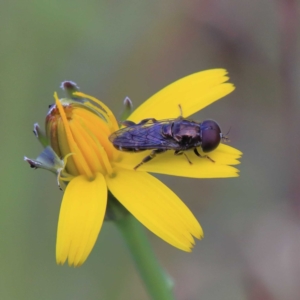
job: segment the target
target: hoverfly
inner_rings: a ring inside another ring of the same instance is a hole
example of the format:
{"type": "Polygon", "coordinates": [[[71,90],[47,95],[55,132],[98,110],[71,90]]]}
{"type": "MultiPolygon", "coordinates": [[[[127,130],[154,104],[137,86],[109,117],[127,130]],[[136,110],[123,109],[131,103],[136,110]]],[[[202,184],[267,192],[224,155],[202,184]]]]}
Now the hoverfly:
{"type": "Polygon", "coordinates": [[[227,136],[222,134],[219,125],[214,120],[206,120],[200,123],[182,117],[181,105],[179,106],[181,114],[178,118],[174,119],[157,120],[153,118],[144,119],[137,124],[128,120],[121,123],[125,127],[111,134],[109,138],[115,148],[121,151],[132,152],[138,152],[148,150],[152,150],[152,152],[141,161],[134,169],[135,170],[143,164],[152,160],[155,156],[168,150],[174,150],[174,155],[184,155],[190,164],[192,163],[184,152],[187,150],[193,149],[194,153],[199,157],[204,157],[214,162],[208,155],[202,155],[198,152],[197,147],[200,147],[204,153],[210,152],[217,148],[221,141],[222,140],[228,141],[227,136]]]}

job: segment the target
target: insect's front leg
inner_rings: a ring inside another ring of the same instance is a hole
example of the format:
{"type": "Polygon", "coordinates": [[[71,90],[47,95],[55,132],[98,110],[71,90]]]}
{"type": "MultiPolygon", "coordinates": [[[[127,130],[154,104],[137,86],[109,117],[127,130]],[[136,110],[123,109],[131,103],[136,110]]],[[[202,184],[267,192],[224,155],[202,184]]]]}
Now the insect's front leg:
{"type": "Polygon", "coordinates": [[[147,156],[143,159],[141,163],[140,163],[136,166],[134,167],[134,171],[135,170],[142,165],[147,162],[148,162],[153,159],[156,155],[157,154],[162,153],[168,150],[165,149],[156,149],[154,150],[147,156]]]}
{"type": "Polygon", "coordinates": [[[194,152],[198,157],[210,159],[209,160],[214,163],[215,161],[208,156],[206,155],[202,155],[198,152],[197,148],[194,148],[194,152]]]}
{"type": "Polygon", "coordinates": [[[180,150],[176,150],[174,153],[174,155],[182,155],[183,154],[186,158],[189,163],[189,164],[193,164],[192,163],[189,159],[185,152],[180,150]]]}

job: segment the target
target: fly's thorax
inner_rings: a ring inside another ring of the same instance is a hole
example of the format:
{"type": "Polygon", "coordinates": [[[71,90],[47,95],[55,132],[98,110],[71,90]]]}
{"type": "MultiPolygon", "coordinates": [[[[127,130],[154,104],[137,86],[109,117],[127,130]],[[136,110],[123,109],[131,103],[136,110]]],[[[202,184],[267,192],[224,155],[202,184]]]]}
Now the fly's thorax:
{"type": "Polygon", "coordinates": [[[187,148],[192,148],[197,146],[200,145],[201,141],[200,134],[200,124],[192,121],[186,120],[178,120],[173,123],[172,130],[172,135],[175,140],[182,146],[189,147],[187,148]]]}

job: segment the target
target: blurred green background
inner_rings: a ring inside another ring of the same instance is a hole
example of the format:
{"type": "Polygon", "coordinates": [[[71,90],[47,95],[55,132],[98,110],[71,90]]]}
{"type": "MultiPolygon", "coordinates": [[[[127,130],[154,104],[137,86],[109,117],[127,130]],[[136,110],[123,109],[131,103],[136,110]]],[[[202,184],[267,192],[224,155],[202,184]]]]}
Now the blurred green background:
{"type": "Polygon", "coordinates": [[[258,0],[122,1],[22,1],[18,0],[1,2],[0,17],[1,164],[0,245],[0,299],[72,299],[131,300],[149,299],[119,233],[112,223],[105,223],[95,247],[85,264],[77,269],[55,265],[55,246],[57,219],[62,195],[52,174],[41,170],[32,171],[23,160],[24,155],[35,158],[42,149],[32,132],[34,121],[42,125],[49,104],[53,103],[53,92],[58,91],[63,96],[59,86],[62,80],[74,80],[84,92],[96,96],[110,106],[117,116],[121,112],[123,98],[129,96],[136,107],[154,93],[175,80],[201,70],[219,67],[226,68],[237,88],[231,95],[198,113],[193,119],[213,118],[218,121],[225,132],[230,128],[231,145],[244,152],[240,178],[203,180],[161,176],[157,176],[177,193],[192,210],[204,228],[206,238],[198,242],[191,255],[177,250],[150,233],[149,238],[161,263],[174,279],[176,298],[182,300],[244,300],[300,299],[300,179],[299,140],[300,82],[299,6],[296,0],[262,1],[258,0]]]}

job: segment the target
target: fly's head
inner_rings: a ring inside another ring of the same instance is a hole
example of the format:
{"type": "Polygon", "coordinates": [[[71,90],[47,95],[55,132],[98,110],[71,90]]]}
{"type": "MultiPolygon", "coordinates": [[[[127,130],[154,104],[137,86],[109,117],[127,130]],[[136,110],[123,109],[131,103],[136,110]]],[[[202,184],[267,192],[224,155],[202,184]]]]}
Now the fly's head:
{"type": "Polygon", "coordinates": [[[217,148],[223,138],[223,135],[219,126],[215,121],[211,120],[206,120],[201,123],[200,128],[200,136],[202,141],[201,143],[201,147],[203,151],[204,152],[210,152],[217,148]]]}

